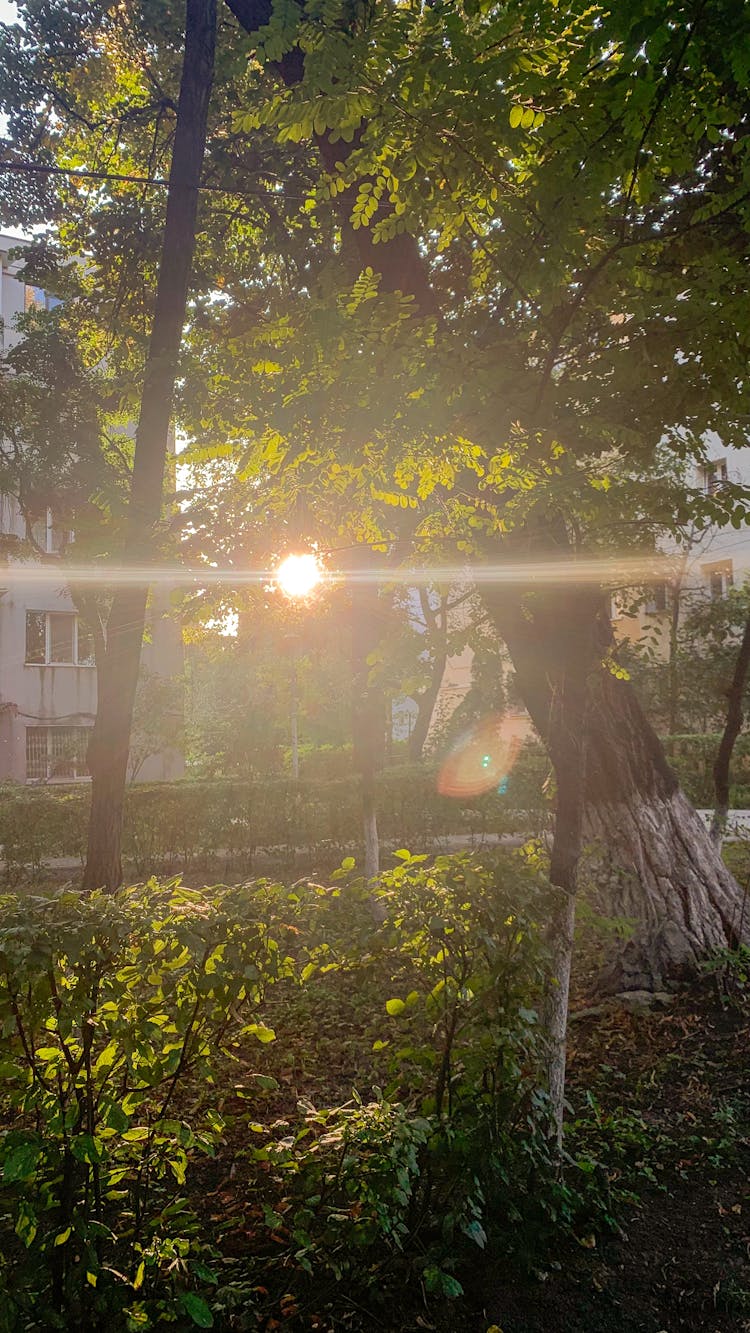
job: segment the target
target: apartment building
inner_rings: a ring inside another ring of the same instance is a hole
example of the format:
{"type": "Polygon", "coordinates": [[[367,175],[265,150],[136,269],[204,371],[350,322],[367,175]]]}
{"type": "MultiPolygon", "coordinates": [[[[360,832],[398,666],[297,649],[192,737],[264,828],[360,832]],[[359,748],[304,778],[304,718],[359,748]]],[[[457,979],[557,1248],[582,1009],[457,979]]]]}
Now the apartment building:
{"type": "MultiPolygon", "coordinates": [[[[650,642],[667,659],[671,623],[675,602],[675,585],[679,588],[678,613],[681,624],[684,617],[701,599],[716,600],[725,597],[732,587],[740,587],[750,580],[750,528],[737,529],[729,523],[708,528],[681,547],[665,544],[663,550],[674,558],[674,574],[669,578],[653,584],[636,614],[625,614],[628,598],[616,594],[612,599],[612,615],[616,638],[633,642],[647,631],[650,642]]],[[[718,434],[712,432],[705,441],[707,454],[705,464],[693,469],[690,481],[710,496],[721,490],[728,483],[750,488],[750,446],[727,449],[718,434]]]]}
{"type": "MultiPolygon", "coordinates": [[[[63,529],[52,506],[34,527],[34,541],[49,557],[35,568],[49,568],[49,580],[31,582],[23,576],[31,561],[8,561],[0,571],[0,781],[39,783],[87,780],[86,749],[96,710],[96,674],[91,636],[76,610],[65,583],[63,564],[57,574],[53,563],[73,535],[63,529]]],[[[18,316],[35,306],[51,310],[57,299],[24,281],[22,259],[9,253],[23,243],[18,238],[0,233],[0,355],[10,349],[20,336],[15,326],[18,316]]],[[[182,672],[182,644],[179,626],[164,614],[165,606],[155,605],[152,615],[149,641],[144,647],[144,671],[163,677],[179,677],[182,672]]],[[[173,748],[162,748],[144,756],[141,743],[137,775],[139,781],[169,780],[182,774],[183,756],[173,748]]],[[[14,498],[0,495],[0,533],[26,537],[25,526],[14,498]]]]}
{"type": "MultiPolygon", "coordinates": [[[[701,586],[705,595],[714,599],[725,595],[731,586],[740,586],[750,578],[750,530],[746,527],[739,530],[728,524],[710,530],[687,554],[687,576],[694,586],[701,586]]],[[[712,434],[708,441],[708,461],[699,471],[698,482],[708,494],[712,494],[729,482],[750,488],[750,445],[742,448],[727,450],[718,435],[712,434]]]]}

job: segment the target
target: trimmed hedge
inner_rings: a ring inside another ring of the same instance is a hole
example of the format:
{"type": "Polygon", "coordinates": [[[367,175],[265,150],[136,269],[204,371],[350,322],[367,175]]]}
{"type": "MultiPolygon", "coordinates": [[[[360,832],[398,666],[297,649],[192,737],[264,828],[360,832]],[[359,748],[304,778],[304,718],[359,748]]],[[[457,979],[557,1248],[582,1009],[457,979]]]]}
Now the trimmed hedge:
{"type": "MultiPolygon", "coordinates": [[[[714,803],[713,768],[721,737],[719,733],[668,736],[663,739],[664,747],[686,793],[693,804],[699,808],[712,808],[714,803]]],[[[750,805],[750,731],[738,736],[734,749],[731,768],[732,783],[730,801],[732,808],[743,809],[750,805]]]]}
{"type": "MultiPolygon", "coordinates": [[[[271,849],[274,859],[288,864],[300,850],[325,863],[336,864],[340,851],[359,845],[360,816],[358,780],[348,777],[322,782],[274,778],[263,783],[230,779],[130,785],[126,794],[123,852],[139,876],[190,868],[224,857],[228,866],[250,871],[255,851],[271,849]]],[[[520,756],[505,792],[494,791],[469,801],[457,801],[437,793],[435,771],[416,766],[385,770],[378,778],[378,823],[382,841],[418,851],[451,834],[503,833],[536,828],[544,817],[545,803],[541,790],[549,766],[539,746],[529,745],[520,756]]],[[[89,809],[89,786],[29,788],[14,785],[0,788],[0,836],[9,880],[17,876],[25,866],[37,870],[54,857],[83,858],[89,809]]]]}
{"type": "MultiPolygon", "coordinates": [[[[126,796],[123,854],[138,876],[188,869],[224,858],[225,868],[250,872],[256,851],[285,867],[293,864],[298,852],[319,866],[332,869],[344,852],[360,846],[359,789],[354,776],[326,780],[275,778],[264,782],[235,779],[190,780],[129,786],[126,796]]],[[[504,792],[494,791],[472,800],[455,800],[438,794],[435,771],[422,765],[387,769],[378,776],[378,822],[382,843],[421,851],[451,835],[541,831],[549,811],[551,793],[544,794],[550,765],[540,745],[526,743],[504,792]]],[[[88,785],[31,788],[8,784],[0,789],[0,837],[8,880],[15,880],[26,866],[37,872],[51,858],[84,858],[89,806],[88,785]]],[[[712,767],[720,737],[707,734],[667,737],[663,743],[690,799],[699,807],[712,807],[712,767]]],[[[750,733],[738,737],[733,764],[732,806],[742,809],[750,805],[750,733]]]]}

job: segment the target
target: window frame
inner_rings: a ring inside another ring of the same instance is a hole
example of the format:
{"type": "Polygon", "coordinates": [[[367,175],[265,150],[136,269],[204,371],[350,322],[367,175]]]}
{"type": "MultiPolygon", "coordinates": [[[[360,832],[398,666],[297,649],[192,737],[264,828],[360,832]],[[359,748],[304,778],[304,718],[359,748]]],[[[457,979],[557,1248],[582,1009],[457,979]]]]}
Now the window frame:
{"type": "Polygon", "coordinates": [[[707,594],[711,601],[719,601],[726,597],[734,584],[734,576],[733,563],[731,559],[727,559],[709,563],[702,566],[702,573],[705,580],[707,594]]]}
{"type": "Polygon", "coordinates": [[[25,648],[24,665],[40,667],[73,667],[95,668],[96,664],[93,652],[93,635],[92,638],[92,652],[90,657],[82,660],[80,656],[80,618],[75,611],[41,610],[27,607],[25,614],[25,648]],[[71,640],[72,650],[72,659],[56,660],[52,658],[53,624],[52,617],[65,617],[73,620],[71,640]],[[29,644],[29,619],[33,616],[44,616],[44,661],[35,661],[28,656],[29,644]]]}
{"type": "Polygon", "coordinates": [[[728,481],[727,458],[708,461],[702,468],[702,480],[704,493],[710,495],[721,489],[728,481]]]}
{"type": "Polygon", "coordinates": [[[24,281],[24,313],[27,314],[33,310],[49,312],[61,304],[62,299],[51,294],[44,288],[24,281]]]}
{"type": "Polygon", "coordinates": [[[25,772],[25,783],[60,783],[90,781],[90,774],[86,766],[86,751],[88,746],[93,725],[49,723],[37,724],[25,728],[26,761],[25,772]],[[68,762],[62,754],[55,754],[54,735],[62,733],[77,733],[76,740],[85,742],[68,762]],[[44,772],[30,773],[30,744],[32,740],[32,733],[44,733],[44,772]],[[71,773],[55,774],[54,769],[55,765],[70,762],[71,773]]]}
{"type": "Polygon", "coordinates": [[[45,554],[59,556],[68,544],[73,540],[74,534],[72,529],[65,528],[55,521],[54,511],[51,507],[47,507],[44,517],[39,519],[36,524],[32,524],[32,534],[38,546],[42,548],[45,554]],[[34,527],[40,527],[44,523],[44,542],[38,541],[33,532],[34,527]],[[56,536],[60,537],[56,545],[56,536]]]}

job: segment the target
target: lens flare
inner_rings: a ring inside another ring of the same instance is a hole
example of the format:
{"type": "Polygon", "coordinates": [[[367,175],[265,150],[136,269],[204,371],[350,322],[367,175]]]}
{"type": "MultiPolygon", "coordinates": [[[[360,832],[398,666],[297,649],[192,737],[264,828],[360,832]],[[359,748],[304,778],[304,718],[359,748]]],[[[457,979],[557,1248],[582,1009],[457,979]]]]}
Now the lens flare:
{"type": "Polygon", "coordinates": [[[321,582],[322,572],[316,556],[310,552],[302,554],[291,554],[283,560],[276,571],[275,580],[282,592],[288,597],[294,599],[302,599],[309,596],[321,582]]]}
{"type": "MultiPolygon", "coordinates": [[[[280,573],[292,561],[296,570],[303,561],[307,580],[316,572],[305,591],[297,591],[300,580],[291,575],[295,588],[286,595],[306,597],[325,576],[325,581],[355,585],[386,582],[408,587],[427,586],[437,583],[452,583],[531,588],[573,585],[599,585],[612,589],[647,585],[677,576],[681,567],[676,557],[664,555],[643,556],[567,557],[522,563],[511,561],[489,565],[403,566],[384,573],[382,569],[347,568],[345,563],[325,574],[314,553],[288,556],[277,569],[211,565],[193,566],[111,565],[100,562],[83,564],[61,559],[57,564],[8,563],[0,566],[0,594],[12,585],[43,586],[63,582],[84,587],[107,587],[155,585],[184,588],[266,586],[274,581],[281,587],[280,573]]],[[[325,554],[336,556],[335,548],[325,554]]]]}
{"type": "Polygon", "coordinates": [[[507,789],[509,776],[530,728],[527,720],[521,717],[511,717],[498,713],[492,713],[482,718],[462,733],[441,766],[437,781],[437,789],[440,794],[458,799],[464,799],[479,795],[496,788],[503,795],[507,789]]]}

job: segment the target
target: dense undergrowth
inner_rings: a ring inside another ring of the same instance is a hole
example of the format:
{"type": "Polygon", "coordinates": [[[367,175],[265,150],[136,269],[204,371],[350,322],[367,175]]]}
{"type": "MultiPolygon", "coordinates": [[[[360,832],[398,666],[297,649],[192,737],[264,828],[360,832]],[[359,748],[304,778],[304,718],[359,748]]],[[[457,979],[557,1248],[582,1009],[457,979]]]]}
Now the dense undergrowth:
{"type": "MultiPolygon", "coordinates": [[[[598,1069],[576,1094],[562,1171],[551,1149],[536,1008],[544,962],[540,930],[547,888],[538,864],[516,853],[483,865],[467,854],[427,861],[403,852],[371,903],[348,862],[335,885],[258,883],[196,892],[171,881],[88,898],[66,890],[47,897],[4,897],[0,947],[0,1051],[3,1184],[0,1207],[0,1329],[194,1329],[419,1327],[419,1313],[453,1308],[449,1327],[461,1327],[462,1289],[480,1261],[500,1254],[517,1275],[532,1274],[568,1245],[579,1251],[619,1228],[622,1211],[684,1149],[666,1133],[653,1134],[641,1108],[611,1099],[617,1080],[598,1069]]],[[[735,959],[715,978],[728,1004],[744,1002],[735,959]]],[[[716,1142],[740,1137],[736,1124],[716,1126],[716,1142]]]]}

